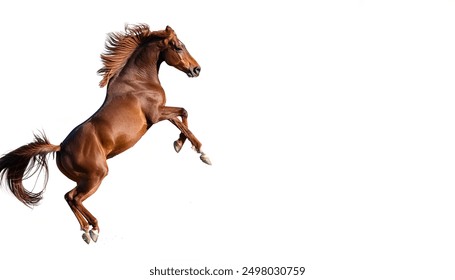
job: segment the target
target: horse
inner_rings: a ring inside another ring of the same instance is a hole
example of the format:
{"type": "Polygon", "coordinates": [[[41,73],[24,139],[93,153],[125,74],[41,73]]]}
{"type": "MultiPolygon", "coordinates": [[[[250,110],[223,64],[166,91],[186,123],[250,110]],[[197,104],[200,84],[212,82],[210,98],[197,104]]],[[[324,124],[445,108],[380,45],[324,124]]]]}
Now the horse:
{"type": "Polygon", "coordinates": [[[92,241],[97,242],[100,230],[97,219],[84,207],[83,202],[97,191],[102,181],[108,174],[107,160],[133,147],[152,125],[167,119],[180,130],[180,135],[173,143],[175,151],[179,153],[187,138],[204,163],[211,165],[210,159],[201,149],[202,144],[188,128],[188,113],[184,108],[166,106],[166,96],[158,77],[160,66],[163,61],[181,71],[191,78],[199,76],[201,68],[171,27],[167,26],[164,30],[151,31],[147,24],[127,25],[123,32],[108,33],[105,45],[105,51],[101,55],[103,66],[97,73],[103,77],[98,86],[103,87],[107,86],[105,99],[100,108],[90,117],[72,130],[60,145],[52,145],[44,133],[35,134],[34,141],[18,148],[0,157],[0,179],[21,202],[30,207],[37,205],[41,200],[48,181],[48,156],[54,154],[58,169],[67,177],[76,183],[75,187],[66,193],[64,197],[80,225],[83,240],[88,244],[92,241]],[[36,192],[27,190],[22,181],[38,171],[44,170],[44,185],[41,191],[36,192]]]}

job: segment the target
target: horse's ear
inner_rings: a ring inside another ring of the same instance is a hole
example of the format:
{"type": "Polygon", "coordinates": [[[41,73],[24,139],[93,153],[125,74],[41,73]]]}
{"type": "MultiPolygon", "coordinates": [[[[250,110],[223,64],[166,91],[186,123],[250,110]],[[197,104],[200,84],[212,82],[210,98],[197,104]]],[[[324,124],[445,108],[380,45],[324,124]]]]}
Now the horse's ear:
{"type": "Polygon", "coordinates": [[[167,30],[161,30],[159,31],[154,31],[153,34],[158,37],[161,38],[163,38],[164,39],[169,37],[170,35],[169,31],[168,33],[167,30]]]}
{"type": "Polygon", "coordinates": [[[156,36],[161,38],[164,39],[163,42],[165,46],[167,46],[169,42],[169,41],[174,34],[174,30],[169,26],[166,26],[165,30],[155,31],[154,33],[156,36]]]}
{"type": "Polygon", "coordinates": [[[162,38],[170,38],[173,33],[174,35],[174,31],[170,26],[166,26],[165,30],[155,31],[154,34],[159,37],[162,38]]]}
{"type": "Polygon", "coordinates": [[[174,31],[170,26],[166,26],[165,30],[162,32],[165,33],[165,36],[163,36],[164,40],[164,44],[166,45],[170,42],[169,41],[173,35],[175,35],[174,31]]]}
{"type": "Polygon", "coordinates": [[[170,26],[166,26],[166,29],[165,29],[168,34],[174,33],[174,31],[170,26]]]}

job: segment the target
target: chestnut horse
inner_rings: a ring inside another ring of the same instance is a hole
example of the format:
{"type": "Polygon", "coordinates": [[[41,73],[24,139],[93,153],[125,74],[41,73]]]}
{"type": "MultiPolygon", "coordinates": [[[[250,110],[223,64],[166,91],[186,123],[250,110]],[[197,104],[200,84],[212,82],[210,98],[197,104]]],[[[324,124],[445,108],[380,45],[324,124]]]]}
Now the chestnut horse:
{"type": "Polygon", "coordinates": [[[109,33],[106,43],[106,51],[101,56],[104,67],[97,72],[103,77],[100,83],[101,88],[107,85],[106,98],[101,107],[87,120],[72,130],[60,145],[52,145],[44,135],[35,135],[35,141],[14,150],[0,158],[0,175],[14,195],[27,206],[34,206],[40,201],[46,186],[48,175],[47,158],[49,153],[55,153],[57,166],[62,173],[76,183],[76,187],[65,194],[65,198],[78,221],[83,232],[82,238],[88,245],[92,239],[96,243],[99,233],[98,220],[81,204],[95,192],[108,172],[107,159],[119,154],[133,146],[153,124],[167,119],[181,131],[179,137],[174,143],[175,152],[180,151],[187,138],[204,163],[211,164],[209,159],[201,150],[201,143],[188,128],[187,111],[183,108],[165,106],[166,96],[158,78],[159,68],[163,61],[192,77],[197,77],[202,69],[176,35],[173,29],[168,26],[163,30],[152,32],[146,24],[126,25],[125,32],[109,33]],[[28,191],[21,182],[42,168],[45,172],[44,188],[39,192],[28,191]]]}

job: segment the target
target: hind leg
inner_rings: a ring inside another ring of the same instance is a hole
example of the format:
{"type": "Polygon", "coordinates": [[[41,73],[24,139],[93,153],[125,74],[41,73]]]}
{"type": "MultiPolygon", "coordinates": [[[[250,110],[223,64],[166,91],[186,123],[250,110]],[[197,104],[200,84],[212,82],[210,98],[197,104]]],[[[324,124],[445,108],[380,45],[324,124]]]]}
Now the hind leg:
{"type": "Polygon", "coordinates": [[[84,231],[83,240],[88,243],[91,241],[88,237],[89,226],[90,226],[87,221],[84,217],[77,209],[73,201],[76,192],[77,187],[65,194],[65,199],[67,202],[70,208],[73,212],[77,219],[80,225],[81,230],[84,231]]]}
{"type": "Polygon", "coordinates": [[[90,243],[90,237],[93,241],[97,241],[99,228],[97,219],[86,209],[83,203],[86,199],[96,192],[102,181],[108,173],[108,168],[106,160],[106,153],[100,141],[93,125],[81,125],[70,134],[60,146],[60,152],[57,153],[57,164],[62,173],[78,185],[65,195],[65,199],[79,222],[81,229],[84,233],[83,238],[85,242],[90,243]]]}
{"type": "Polygon", "coordinates": [[[95,242],[97,241],[99,232],[98,220],[91,214],[83,204],[84,201],[94,193],[95,193],[100,185],[102,180],[107,174],[107,167],[106,171],[101,174],[93,175],[86,179],[80,181],[78,185],[75,189],[75,194],[71,202],[74,207],[85,219],[89,224],[82,227],[82,224],[80,229],[84,231],[83,238],[85,242],[89,243],[90,239],[88,238],[88,234],[90,234],[90,238],[95,242]],[[90,230],[88,225],[92,226],[90,230]]]}
{"type": "Polygon", "coordinates": [[[95,242],[97,242],[99,230],[98,221],[85,207],[83,203],[86,199],[96,192],[105,176],[107,175],[108,171],[106,160],[101,160],[91,167],[90,170],[95,170],[88,173],[79,173],[73,178],[77,182],[77,186],[66,194],[65,198],[67,202],[77,219],[83,232],[82,237],[87,244],[90,242],[90,238],[95,242]]]}

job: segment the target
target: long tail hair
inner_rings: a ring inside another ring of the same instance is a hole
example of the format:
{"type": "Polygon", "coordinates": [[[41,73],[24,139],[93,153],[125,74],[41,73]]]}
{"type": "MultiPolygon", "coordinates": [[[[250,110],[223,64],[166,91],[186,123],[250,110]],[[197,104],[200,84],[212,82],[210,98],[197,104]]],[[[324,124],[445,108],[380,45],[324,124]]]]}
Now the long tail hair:
{"type": "Polygon", "coordinates": [[[37,205],[42,198],[43,193],[46,187],[48,179],[48,174],[47,155],[60,150],[60,146],[51,144],[43,133],[40,135],[34,134],[35,140],[27,145],[24,145],[4,155],[0,159],[0,183],[5,181],[12,193],[23,203],[27,206],[30,207],[37,205]],[[29,178],[38,171],[40,172],[44,170],[44,185],[41,191],[35,192],[27,190],[23,185],[23,180],[29,178]]]}

